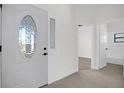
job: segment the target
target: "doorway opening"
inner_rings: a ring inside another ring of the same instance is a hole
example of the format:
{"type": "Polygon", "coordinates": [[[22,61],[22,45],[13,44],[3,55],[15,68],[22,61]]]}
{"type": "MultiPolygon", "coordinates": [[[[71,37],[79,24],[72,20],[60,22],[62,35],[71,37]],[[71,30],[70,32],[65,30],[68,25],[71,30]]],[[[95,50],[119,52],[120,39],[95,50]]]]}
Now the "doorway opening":
{"type": "Polygon", "coordinates": [[[90,70],[91,68],[91,63],[93,59],[93,47],[94,49],[93,44],[93,34],[94,36],[93,32],[94,34],[93,30],[94,32],[94,27],[91,25],[79,25],[78,30],[78,50],[79,64],[79,71],[84,70],[90,70]]]}

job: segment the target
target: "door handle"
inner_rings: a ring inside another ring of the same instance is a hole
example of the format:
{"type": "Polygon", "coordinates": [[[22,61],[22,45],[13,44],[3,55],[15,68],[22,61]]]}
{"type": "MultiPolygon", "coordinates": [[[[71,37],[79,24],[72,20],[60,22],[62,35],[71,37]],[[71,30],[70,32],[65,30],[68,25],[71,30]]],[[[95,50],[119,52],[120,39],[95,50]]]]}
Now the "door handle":
{"type": "Polygon", "coordinates": [[[43,53],[44,54],[41,54],[45,56],[49,54],[47,53],[43,53]]]}
{"type": "Polygon", "coordinates": [[[105,50],[108,50],[108,48],[105,48],[105,50]]]}

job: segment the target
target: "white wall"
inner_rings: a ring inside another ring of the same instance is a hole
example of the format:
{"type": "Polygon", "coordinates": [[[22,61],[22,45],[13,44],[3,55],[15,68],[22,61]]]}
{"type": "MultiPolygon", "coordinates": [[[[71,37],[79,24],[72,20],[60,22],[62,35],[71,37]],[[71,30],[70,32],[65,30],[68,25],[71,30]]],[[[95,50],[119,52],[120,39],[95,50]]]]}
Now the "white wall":
{"type": "Polygon", "coordinates": [[[119,64],[123,64],[123,61],[122,61],[124,58],[124,43],[114,43],[114,34],[117,33],[124,33],[124,18],[122,19],[116,20],[112,22],[108,23],[108,48],[107,57],[108,63],[119,64]]]}
{"type": "Polygon", "coordinates": [[[77,23],[80,24],[92,24],[100,22],[104,22],[110,20],[117,19],[115,18],[120,18],[124,16],[124,12],[121,11],[124,11],[124,5],[122,4],[81,4],[79,5],[75,5],[77,10],[77,23]]]}
{"type": "Polygon", "coordinates": [[[35,6],[45,10],[48,11],[48,16],[54,18],[55,18],[56,22],[56,26],[55,39],[56,40],[55,43],[56,43],[55,47],[57,47],[54,49],[50,49],[49,47],[48,64],[48,83],[51,83],[55,81],[63,78],[73,73],[78,71],[78,59],[77,37],[77,31],[75,19],[75,14],[74,10],[76,10],[71,6],[73,5],[44,5],[46,4],[42,5],[38,4],[40,5],[35,5],[35,6]]]}
{"type": "Polygon", "coordinates": [[[93,39],[93,32],[94,34],[93,29],[94,31],[93,26],[91,26],[83,25],[83,26],[78,28],[78,53],[79,57],[81,57],[92,58],[93,52],[92,54],[93,50],[93,43],[92,45],[93,39]]]}

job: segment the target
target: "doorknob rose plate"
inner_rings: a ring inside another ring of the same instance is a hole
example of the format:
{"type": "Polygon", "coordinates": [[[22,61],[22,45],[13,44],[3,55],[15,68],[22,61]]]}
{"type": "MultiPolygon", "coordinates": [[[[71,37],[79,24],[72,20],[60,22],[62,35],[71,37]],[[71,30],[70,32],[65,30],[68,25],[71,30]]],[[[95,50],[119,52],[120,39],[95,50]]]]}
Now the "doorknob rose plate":
{"type": "Polygon", "coordinates": [[[47,53],[43,53],[44,54],[41,54],[45,56],[49,54],[47,53]]]}
{"type": "Polygon", "coordinates": [[[44,50],[47,50],[45,47],[44,50]]]}

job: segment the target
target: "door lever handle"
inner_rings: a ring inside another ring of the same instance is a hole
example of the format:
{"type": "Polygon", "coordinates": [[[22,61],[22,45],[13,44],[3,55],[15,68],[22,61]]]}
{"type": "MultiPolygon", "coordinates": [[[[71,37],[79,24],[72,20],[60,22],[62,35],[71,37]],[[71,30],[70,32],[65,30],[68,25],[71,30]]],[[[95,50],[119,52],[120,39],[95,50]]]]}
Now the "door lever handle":
{"type": "Polygon", "coordinates": [[[43,53],[44,54],[41,54],[45,56],[49,54],[47,53],[43,53]]]}

